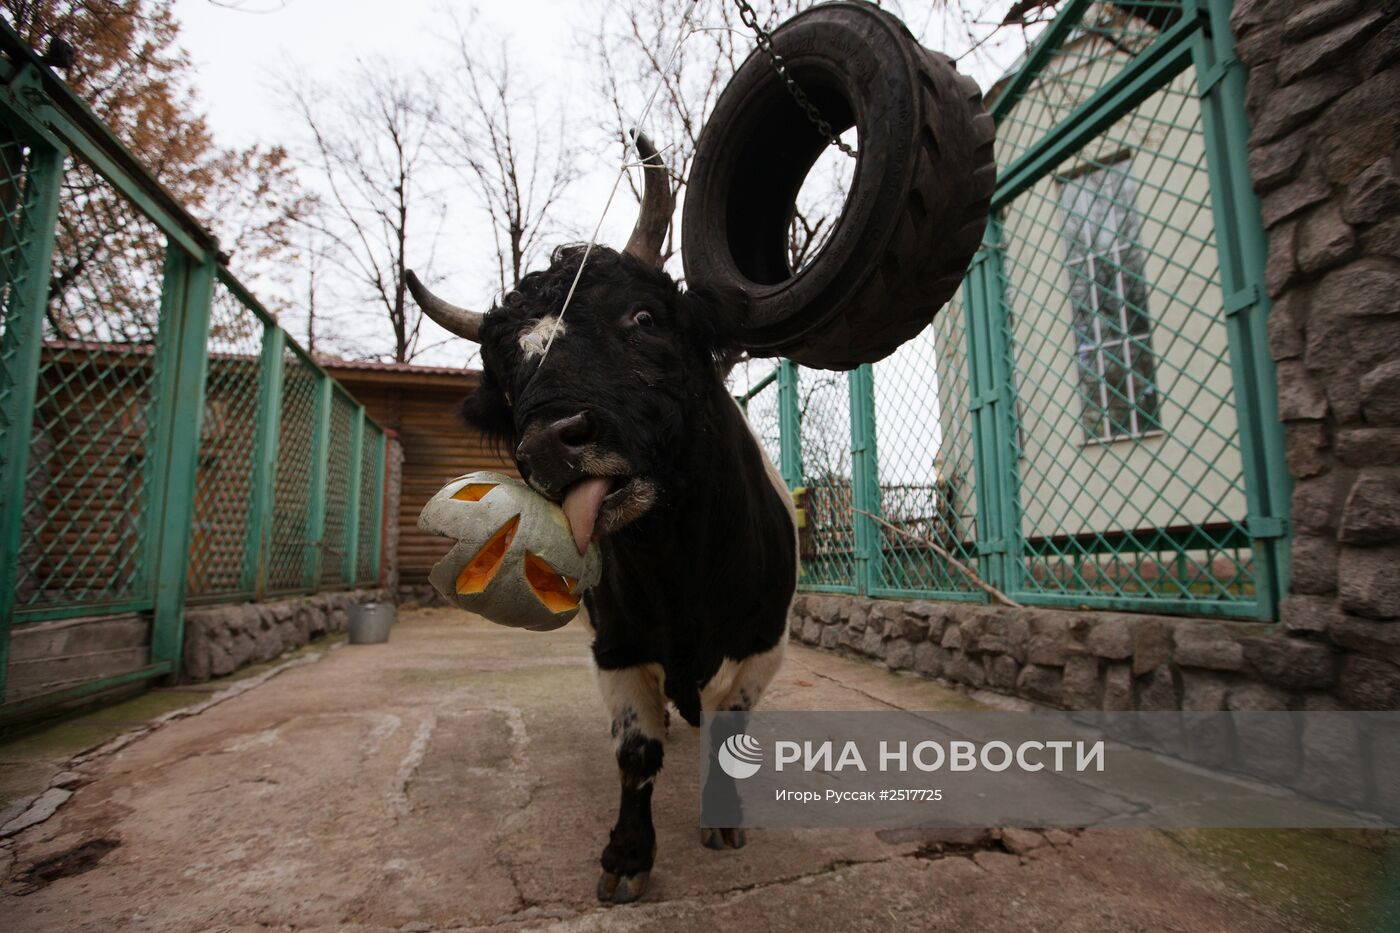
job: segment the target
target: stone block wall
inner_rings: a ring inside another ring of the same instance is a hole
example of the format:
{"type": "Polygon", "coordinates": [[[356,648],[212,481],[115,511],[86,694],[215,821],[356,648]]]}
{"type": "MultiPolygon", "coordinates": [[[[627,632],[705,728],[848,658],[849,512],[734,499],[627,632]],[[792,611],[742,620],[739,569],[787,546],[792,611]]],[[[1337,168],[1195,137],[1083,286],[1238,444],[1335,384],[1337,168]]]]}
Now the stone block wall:
{"type": "Polygon", "coordinates": [[[398,586],[397,593],[399,604],[406,608],[450,607],[452,604],[443,597],[429,584],[407,585],[398,586]]]}
{"type": "Polygon", "coordinates": [[[390,600],[389,590],[360,589],[349,591],[331,592],[270,602],[235,604],[195,608],[186,611],[181,678],[182,682],[200,682],[229,674],[249,664],[272,659],[289,650],[305,645],[315,638],[344,630],[349,605],[390,600]]]}
{"type": "Polygon", "coordinates": [[[1289,635],[1275,625],[1095,611],[1069,611],[924,601],[873,600],[850,596],[799,594],[790,613],[791,638],[806,644],[880,661],[893,670],[912,672],[963,688],[992,690],[1048,706],[1076,709],[1135,710],[1400,709],[1400,682],[1345,676],[1349,657],[1334,645],[1289,635]]]}
{"type": "Polygon", "coordinates": [[[1291,590],[1282,607],[1282,635],[1338,653],[1340,680],[1358,706],[1397,708],[1400,691],[1400,144],[1400,2],[1384,0],[1238,0],[1232,19],[1237,55],[1247,71],[1250,167],[1268,237],[1267,288],[1271,302],[1269,350],[1277,365],[1279,410],[1286,429],[1287,464],[1295,482],[1291,511],[1293,539],[1291,590]]]}

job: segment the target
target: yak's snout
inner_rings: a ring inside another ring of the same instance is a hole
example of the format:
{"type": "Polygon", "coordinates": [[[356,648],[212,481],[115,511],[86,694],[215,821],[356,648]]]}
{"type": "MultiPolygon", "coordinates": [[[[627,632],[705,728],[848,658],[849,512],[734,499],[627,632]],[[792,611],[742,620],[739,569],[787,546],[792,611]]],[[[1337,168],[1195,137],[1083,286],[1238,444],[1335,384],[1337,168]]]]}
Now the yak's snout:
{"type": "Polygon", "coordinates": [[[525,433],[515,452],[516,461],[523,477],[545,495],[557,498],[569,484],[578,479],[586,450],[596,437],[596,424],[592,415],[586,411],[545,423],[532,425],[525,433]]]}

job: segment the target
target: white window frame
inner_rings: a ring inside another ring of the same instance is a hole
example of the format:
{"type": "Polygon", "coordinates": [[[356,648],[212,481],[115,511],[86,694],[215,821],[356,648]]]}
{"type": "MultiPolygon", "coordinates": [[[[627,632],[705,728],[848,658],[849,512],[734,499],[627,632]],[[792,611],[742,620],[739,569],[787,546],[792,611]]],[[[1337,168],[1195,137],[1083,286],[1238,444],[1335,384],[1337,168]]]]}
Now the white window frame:
{"type": "Polygon", "coordinates": [[[1160,395],[1151,374],[1156,372],[1156,358],[1150,342],[1152,324],[1145,297],[1134,305],[1123,269],[1134,260],[1134,252],[1142,245],[1134,238],[1142,226],[1133,206],[1110,201],[1102,223],[1080,215],[1081,232],[1086,228],[1111,231],[1112,238],[1107,250],[1096,249],[1092,239],[1069,235],[1067,228],[1070,217],[1063,193],[1072,184],[1098,198],[1104,187],[1089,189],[1081,179],[1116,172],[1125,176],[1121,191],[1134,197],[1138,187],[1126,158],[1109,163],[1094,163],[1076,174],[1060,178],[1061,237],[1065,246],[1064,265],[1069,278],[1069,298],[1077,395],[1082,407],[1079,423],[1086,445],[1138,439],[1159,434],[1160,395]],[[1117,299],[1117,335],[1105,336],[1097,264],[1106,260],[1113,268],[1113,293],[1117,299]],[[1111,414],[1106,355],[1112,354],[1121,361],[1122,383],[1117,387],[1128,403],[1127,424],[1119,425],[1111,414]],[[1089,306],[1082,308],[1072,295],[1076,274],[1088,283],[1089,306]],[[1134,349],[1147,355],[1152,365],[1146,376],[1134,367],[1134,349]],[[1082,313],[1091,321],[1092,340],[1083,342],[1083,331],[1072,319],[1082,313]],[[1093,361],[1093,385],[1086,385],[1081,360],[1087,353],[1093,361]],[[1099,421],[1099,433],[1090,432],[1090,419],[1099,421]],[[1141,333],[1132,333],[1134,319],[1142,323],[1141,333]],[[1143,408],[1144,399],[1150,399],[1151,409],[1143,408]]]}

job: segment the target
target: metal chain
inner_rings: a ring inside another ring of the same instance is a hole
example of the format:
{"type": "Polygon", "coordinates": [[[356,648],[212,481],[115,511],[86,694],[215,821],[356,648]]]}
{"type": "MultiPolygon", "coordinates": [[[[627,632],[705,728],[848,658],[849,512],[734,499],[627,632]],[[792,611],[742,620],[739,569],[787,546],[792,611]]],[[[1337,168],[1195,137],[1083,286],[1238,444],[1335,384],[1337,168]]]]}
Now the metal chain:
{"type": "Polygon", "coordinates": [[[782,79],[792,97],[818,131],[823,135],[829,144],[836,147],[850,158],[857,158],[857,152],[840,139],[802,89],[788,73],[785,60],[773,47],[772,36],[760,25],[757,13],[747,0],[736,0],[741,21],[754,32],[757,46],[768,58],[778,76],[782,79]]]}

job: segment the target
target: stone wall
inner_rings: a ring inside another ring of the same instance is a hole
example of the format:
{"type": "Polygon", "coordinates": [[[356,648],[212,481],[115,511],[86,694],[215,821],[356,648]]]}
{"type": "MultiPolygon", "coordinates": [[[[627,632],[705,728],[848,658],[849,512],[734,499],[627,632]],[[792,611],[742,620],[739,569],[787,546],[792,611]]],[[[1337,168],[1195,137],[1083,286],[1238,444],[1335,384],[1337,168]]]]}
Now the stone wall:
{"type": "Polygon", "coordinates": [[[1349,659],[1333,645],[1291,636],[1274,625],[1094,611],[1068,611],[941,602],[876,600],[847,596],[799,594],[790,613],[791,637],[807,644],[880,661],[893,670],[915,673],[966,689],[983,689],[1016,696],[1044,705],[1076,709],[1137,710],[1400,709],[1400,692],[1394,683],[1353,676],[1344,680],[1349,659]]]}
{"type": "Polygon", "coordinates": [[[1400,146],[1400,5],[1393,0],[1238,0],[1232,20],[1239,58],[1247,69],[1250,166],[1268,238],[1267,290],[1271,299],[1270,352],[1277,364],[1280,415],[1285,424],[1288,468],[1295,479],[1291,592],[1282,605],[1282,628],[1288,637],[1332,649],[1340,655],[1340,680],[1358,706],[1400,708],[1400,146]]]}
{"type": "Polygon", "coordinates": [[[396,591],[399,603],[403,608],[451,607],[451,603],[437,592],[434,587],[429,584],[421,584],[415,585],[401,584],[396,591]]]}
{"type": "Polygon", "coordinates": [[[344,630],[349,605],[387,601],[390,592],[379,589],[332,592],[271,602],[235,604],[195,608],[186,611],[181,681],[200,682],[229,674],[249,664],[274,658],[286,651],[305,645],[315,638],[344,630]]]}

